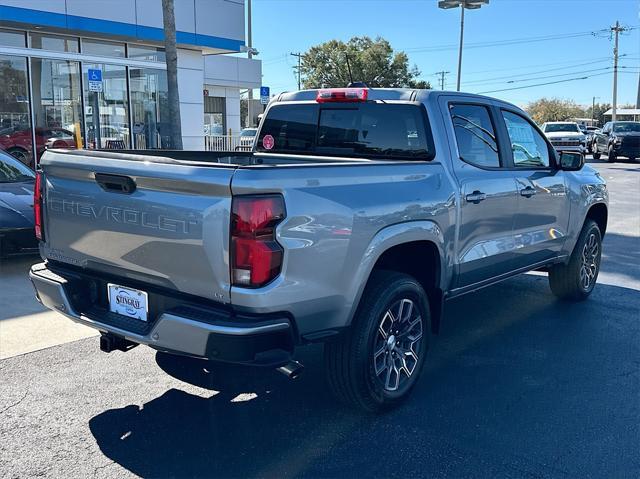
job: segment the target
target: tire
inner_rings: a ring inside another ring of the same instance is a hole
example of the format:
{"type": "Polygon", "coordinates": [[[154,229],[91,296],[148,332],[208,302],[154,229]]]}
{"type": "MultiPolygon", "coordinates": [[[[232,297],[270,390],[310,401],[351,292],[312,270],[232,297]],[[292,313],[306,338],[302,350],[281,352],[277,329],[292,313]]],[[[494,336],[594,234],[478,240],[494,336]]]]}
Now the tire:
{"type": "Polygon", "coordinates": [[[549,270],[549,284],[554,295],[563,300],[576,301],[585,300],[591,293],[595,286],[600,267],[602,248],[602,237],[598,225],[592,220],[588,219],[585,223],[577,241],[568,263],[555,265],[549,270]]]}
{"type": "Polygon", "coordinates": [[[431,324],[428,296],[416,279],[406,274],[386,271],[375,271],[367,285],[350,328],[333,341],[325,344],[325,367],[329,386],[336,397],[344,403],[369,412],[380,412],[398,406],[409,396],[421,373],[430,342],[431,324]],[[395,336],[402,339],[394,343],[395,336]]]}
{"type": "Polygon", "coordinates": [[[608,162],[616,162],[617,158],[617,157],[616,153],[613,151],[613,147],[611,144],[608,148],[608,153],[607,158],[608,162]]]}
{"type": "Polygon", "coordinates": [[[32,160],[29,155],[28,151],[17,147],[13,147],[15,148],[10,148],[6,151],[15,158],[27,166],[32,167],[32,160]]]}
{"type": "Polygon", "coordinates": [[[601,154],[598,152],[597,143],[594,141],[592,145],[592,155],[594,160],[598,160],[601,158],[601,154]]]}

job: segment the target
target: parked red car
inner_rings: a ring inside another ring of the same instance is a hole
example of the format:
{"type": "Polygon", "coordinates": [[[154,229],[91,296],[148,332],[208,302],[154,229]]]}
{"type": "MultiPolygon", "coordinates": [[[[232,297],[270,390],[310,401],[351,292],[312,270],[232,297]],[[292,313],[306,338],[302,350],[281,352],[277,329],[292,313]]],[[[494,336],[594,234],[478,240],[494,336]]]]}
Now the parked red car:
{"type": "MultiPolygon", "coordinates": [[[[8,128],[0,131],[0,150],[4,150],[31,168],[35,168],[32,152],[32,140],[30,127],[8,128]]],[[[73,132],[62,128],[36,128],[35,133],[37,157],[38,161],[46,148],[76,148],[76,145],[73,132]]]]}

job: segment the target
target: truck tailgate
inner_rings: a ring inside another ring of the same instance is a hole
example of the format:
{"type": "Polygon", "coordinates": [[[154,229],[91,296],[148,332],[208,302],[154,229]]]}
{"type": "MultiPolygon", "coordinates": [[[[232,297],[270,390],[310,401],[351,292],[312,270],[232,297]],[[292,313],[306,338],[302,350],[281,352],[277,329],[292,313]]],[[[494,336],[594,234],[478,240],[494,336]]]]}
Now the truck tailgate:
{"type": "Polygon", "coordinates": [[[230,289],[228,255],[231,197],[230,182],[236,168],[232,165],[193,165],[168,161],[154,162],[152,156],[143,160],[134,156],[67,153],[49,151],[42,157],[41,166],[44,176],[44,220],[45,242],[41,251],[46,258],[168,288],[218,301],[228,302],[230,289]]]}

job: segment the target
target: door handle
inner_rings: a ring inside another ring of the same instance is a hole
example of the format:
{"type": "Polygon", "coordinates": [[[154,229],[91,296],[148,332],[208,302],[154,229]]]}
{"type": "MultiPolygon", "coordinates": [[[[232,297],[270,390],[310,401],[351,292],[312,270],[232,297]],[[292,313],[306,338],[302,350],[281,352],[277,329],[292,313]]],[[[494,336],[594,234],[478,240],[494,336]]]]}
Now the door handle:
{"type": "Polygon", "coordinates": [[[478,204],[486,199],[486,194],[478,190],[474,190],[473,193],[466,195],[466,201],[470,203],[478,204]]]}
{"type": "Polygon", "coordinates": [[[529,186],[528,186],[524,189],[520,190],[520,194],[521,196],[529,198],[535,195],[537,192],[535,189],[529,186]]]}
{"type": "Polygon", "coordinates": [[[134,180],[127,176],[109,174],[99,173],[95,173],[95,180],[104,191],[125,194],[132,194],[136,189],[136,184],[134,180]]]}

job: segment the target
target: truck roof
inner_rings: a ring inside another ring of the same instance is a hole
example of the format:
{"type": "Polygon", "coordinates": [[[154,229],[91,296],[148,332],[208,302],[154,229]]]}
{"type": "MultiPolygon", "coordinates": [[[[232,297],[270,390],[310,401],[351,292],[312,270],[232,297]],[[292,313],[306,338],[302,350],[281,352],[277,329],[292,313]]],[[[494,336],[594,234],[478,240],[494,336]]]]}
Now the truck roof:
{"type": "MultiPolygon", "coordinates": [[[[396,88],[365,88],[357,87],[354,89],[364,89],[368,90],[368,95],[367,100],[411,101],[419,101],[423,102],[429,99],[443,95],[460,97],[481,99],[487,101],[501,101],[491,97],[476,94],[461,92],[426,89],[396,88]]],[[[318,91],[325,90],[340,90],[344,88],[327,88],[325,89],[312,89],[280,93],[272,102],[316,101],[318,91]]]]}

